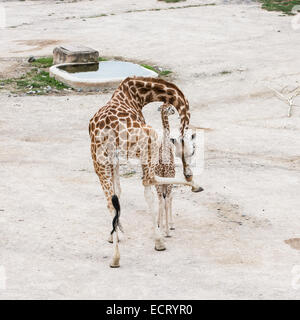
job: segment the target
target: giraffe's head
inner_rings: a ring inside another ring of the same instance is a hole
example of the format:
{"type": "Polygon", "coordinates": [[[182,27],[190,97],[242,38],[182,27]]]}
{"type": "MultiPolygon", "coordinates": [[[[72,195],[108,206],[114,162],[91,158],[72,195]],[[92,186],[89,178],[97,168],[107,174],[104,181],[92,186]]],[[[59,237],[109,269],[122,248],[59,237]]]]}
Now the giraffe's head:
{"type": "Polygon", "coordinates": [[[184,174],[187,181],[191,181],[193,177],[193,174],[191,169],[190,168],[193,158],[195,154],[196,146],[196,133],[194,133],[190,135],[187,134],[176,139],[175,138],[171,138],[171,142],[175,145],[175,155],[181,159],[182,159],[184,168],[184,174]]]}

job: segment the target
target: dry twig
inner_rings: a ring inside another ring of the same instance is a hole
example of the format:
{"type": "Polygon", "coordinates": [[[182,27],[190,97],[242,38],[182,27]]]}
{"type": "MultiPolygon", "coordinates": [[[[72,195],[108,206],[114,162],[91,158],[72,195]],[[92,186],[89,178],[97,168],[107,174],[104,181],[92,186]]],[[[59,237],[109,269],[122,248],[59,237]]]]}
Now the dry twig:
{"type": "Polygon", "coordinates": [[[295,89],[289,92],[289,94],[292,94],[288,97],[287,97],[280,92],[269,86],[268,87],[268,88],[275,92],[278,98],[285,102],[289,105],[288,112],[288,117],[291,117],[292,109],[294,107],[300,107],[300,106],[294,104],[294,98],[300,95],[300,87],[298,87],[295,89]]]}

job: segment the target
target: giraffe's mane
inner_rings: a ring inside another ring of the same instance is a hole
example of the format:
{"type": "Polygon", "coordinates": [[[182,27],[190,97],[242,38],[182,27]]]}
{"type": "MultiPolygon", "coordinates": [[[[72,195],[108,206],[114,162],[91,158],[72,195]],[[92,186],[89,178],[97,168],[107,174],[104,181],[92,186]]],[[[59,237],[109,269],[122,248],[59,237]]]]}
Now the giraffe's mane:
{"type": "Polygon", "coordinates": [[[138,76],[134,76],[132,77],[128,77],[121,82],[120,86],[123,84],[127,83],[130,81],[142,81],[147,83],[151,83],[160,84],[167,86],[169,88],[175,89],[184,99],[185,101],[186,99],[183,93],[178,87],[178,86],[173,83],[172,83],[160,78],[146,77],[138,76]]]}

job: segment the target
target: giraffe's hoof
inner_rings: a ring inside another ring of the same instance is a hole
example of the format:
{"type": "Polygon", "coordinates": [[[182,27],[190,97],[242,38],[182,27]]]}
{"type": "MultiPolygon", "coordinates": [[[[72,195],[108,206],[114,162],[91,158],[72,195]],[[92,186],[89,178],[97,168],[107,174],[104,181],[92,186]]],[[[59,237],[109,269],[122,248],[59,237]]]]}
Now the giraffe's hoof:
{"type": "Polygon", "coordinates": [[[116,264],[112,263],[110,265],[111,268],[119,268],[120,266],[120,264],[116,264]]]}
{"type": "Polygon", "coordinates": [[[175,227],[170,227],[170,230],[175,230],[175,227]]]}
{"type": "Polygon", "coordinates": [[[155,250],[158,251],[162,251],[166,250],[166,248],[163,242],[161,241],[156,241],[155,246],[155,250]]]}
{"type": "Polygon", "coordinates": [[[204,189],[201,187],[192,187],[192,192],[198,193],[196,192],[202,192],[204,189]]]}
{"type": "Polygon", "coordinates": [[[164,237],[169,238],[171,238],[171,236],[172,235],[168,234],[164,237]]]}
{"type": "Polygon", "coordinates": [[[165,247],[161,247],[159,248],[155,246],[155,250],[158,251],[163,251],[167,249],[165,247]]]}
{"type": "Polygon", "coordinates": [[[113,237],[110,233],[109,236],[107,240],[109,243],[113,243],[113,237]]]}
{"type": "Polygon", "coordinates": [[[120,266],[120,258],[118,257],[114,257],[112,260],[111,264],[110,262],[110,267],[113,268],[119,268],[120,266]]]}

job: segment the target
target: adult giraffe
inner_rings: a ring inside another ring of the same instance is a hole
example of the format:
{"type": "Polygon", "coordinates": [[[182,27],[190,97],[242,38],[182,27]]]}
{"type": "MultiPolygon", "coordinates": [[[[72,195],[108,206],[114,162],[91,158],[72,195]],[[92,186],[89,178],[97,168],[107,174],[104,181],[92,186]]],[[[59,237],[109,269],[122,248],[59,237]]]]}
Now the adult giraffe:
{"type": "Polygon", "coordinates": [[[157,224],[156,213],[153,207],[154,195],[150,186],[158,184],[182,184],[192,186],[192,191],[197,192],[204,190],[195,184],[188,160],[190,156],[188,147],[189,142],[185,136],[185,131],[189,123],[190,114],[188,102],[181,91],[176,85],[161,79],[142,77],[129,77],[124,80],[115,91],[109,101],[94,115],[89,124],[89,132],[91,140],[91,150],[94,167],[99,179],[107,200],[108,207],[113,219],[113,227],[110,240],[114,243],[114,254],[110,266],[114,268],[119,267],[120,255],[118,245],[118,228],[122,228],[119,222],[120,210],[119,200],[121,192],[119,174],[119,154],[124,155],[128,158],[140,158],[143,172],[144,194],[149,210],[153,217],[155,236],[155,250],[165,250],[161,235],[157,224]],[[152,127],[146,124],[142,111],[143,106],[153,101],[160,101],[174,106],[180,115],[181,151],[182,166],[185,179],[167,178],[162,178],[155,175],[155,166],[158,160],[159,152],[159,146],[157,133],[152,127]]]}

